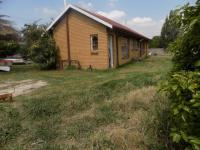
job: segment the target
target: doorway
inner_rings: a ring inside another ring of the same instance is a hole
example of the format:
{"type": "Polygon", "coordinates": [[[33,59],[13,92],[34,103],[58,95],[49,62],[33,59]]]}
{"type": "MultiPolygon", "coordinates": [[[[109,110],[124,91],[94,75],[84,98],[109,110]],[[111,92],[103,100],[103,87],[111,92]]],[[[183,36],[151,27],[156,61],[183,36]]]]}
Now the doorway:
{"type": "Polygon", "coordinates": [[[113,36],[111,35],[109,35],[108,44],[109,42],[109,68],[114,68],[114,64],[113,53],[113,36]]]}

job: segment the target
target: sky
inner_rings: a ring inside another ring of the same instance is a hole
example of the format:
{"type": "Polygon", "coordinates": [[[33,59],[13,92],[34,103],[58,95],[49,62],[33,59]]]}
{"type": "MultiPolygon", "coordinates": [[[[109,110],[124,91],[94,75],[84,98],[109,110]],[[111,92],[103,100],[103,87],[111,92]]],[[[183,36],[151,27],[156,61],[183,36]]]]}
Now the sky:
{"type": "MultiPolygon", "coordinates": [[[[189,3],[194,4],[196,0],[66,0],[67,5],[68,3],[78,5],[82,7],[96,12],[107,17],[125,25],[136,31],[141,33],[150,38],[160,34],[161,28],[167,15],[168,15],[170,10],[174,9],[183,5],[189,2],[189,3]]],[[[4,14],[8,15],[10,20],[12,20],[15,27],[20,29],[26,24],[32,23],[35,21],[39,21],[39,23],[49,23],[59,15],[65,8],[64,3],[65,0],[3,0],[3,2],[0,6],[0,14],[4,14]]]]}

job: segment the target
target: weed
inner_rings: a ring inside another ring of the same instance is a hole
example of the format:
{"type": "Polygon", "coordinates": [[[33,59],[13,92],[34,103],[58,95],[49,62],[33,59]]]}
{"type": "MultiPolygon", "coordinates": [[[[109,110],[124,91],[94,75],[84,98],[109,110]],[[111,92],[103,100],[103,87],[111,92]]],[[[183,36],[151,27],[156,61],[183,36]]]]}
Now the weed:
{"type": "Polygon", "coordinates": [[[117,121],[118,120],[122,118],[123,118],[119,113],[113,110],[111,105],[102,105],[104,106],[100,106],[99,110],[96,113],[96,122],[98,126],[103,125],[109,124],[112,123],[116,123],[117,121]]]}
{"type": "Polygon", "coordinates": [[[34,139],[38,140],[38,139],[43,141],[48,142],[56,138],[57,136],[58,134],[59,136],[59,130],[57,126],[57,125],[60,121],[57,119],[48,119],[50,120],[45,120],[36,125],[35,129],[34,138],[34,139]]]}
{"type": "Polygon", "coordinates": [[[70,139],[74,138],[77,139],[85,138],[87,137],[92,133],[96,126],[95,121],[93,118],[85,117],[85,118],[78,120],[70,124],[67,130],[67,138],[70,139]]]}
{"type": "Polygon", "coordinates": [[[28,114],[34,119],[42,118],[46,117],[50,117],[59,113],[60,113],[60,104],[57,98],[58,97],[42,97],[40,98],[34,98],[26,101],[28,102],[25,102],[24,107],[25,107],[25,111],[27,111],[27,115],[28,114]]]}
{"type": "Polygon", "coordinates": [[[59,145],[51,144],[47,143],[47,144],[42,145],[40,149],[41,150],[62,150],[62,149],[59,145]]]}
{"type": "Polygon", "coordinates": [[[101,133],[97,134],[94,138],[93,136],[92,143],[92,149],[95,150],[101,150],[106,149],[115,150],[116,148],[116,146],[114,145],[109,137],[105,136],[105,133],[99,132],[101,133]]]}
{"type": "Polygon", "coordinates": [[[2,146],[6,144],[8,142],[13,140],[18,136],[19,136],[21,129],[22,131],[20,116],[19,117],[19,112],[15,109],[10,108],[10,106],[4,107],[2,106],[4,105],[0,105],[0,146],[2,146]]]}

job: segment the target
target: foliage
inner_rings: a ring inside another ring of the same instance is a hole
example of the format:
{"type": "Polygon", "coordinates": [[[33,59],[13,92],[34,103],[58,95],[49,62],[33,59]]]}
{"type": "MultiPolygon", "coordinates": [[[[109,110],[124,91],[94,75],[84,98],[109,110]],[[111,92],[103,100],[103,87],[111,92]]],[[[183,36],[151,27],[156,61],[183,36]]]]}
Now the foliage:
{"type": "Polygon", "coordinates": [[[161,34],[158,36],[154,36],[151,41],[150,44],[150,48],[167,48],[170,43],[172,42],[181,34],[182,30],[181,16],[181,12],[183,8],[177,8],[179,9],[172,10],[170,11],[169,16],[167,16],[164,23],[162,27],[161,34]]]}
{"type": "Polygon", "coordinates": [[[162,47],[161,42],[161,37],[159,36],[154,36],[150,42],[150,43],[149,47],[152,48],[161,48],[162,47]]]}
{"type": "Polygon", "coordinates": [[[172,75],[172,76],[168,82],[163,86],[163,90],[167,92],[171,101],[171,117],[173,121],[171,129],[171,134],[170,134],[172,137],[174,142],[179,143],[181,147],[185,147],[184,148],[189,150],[190,149],[199,150],[200,148],[200,110],[200,72],[182,72],[172,75]]]}
{"type": "MultiPolygon", "coordinates": [[[[16,29],[13,27],[12,23],[13,22],[7,19],[8,17],[7,15],[1,14],[0,15],[0,38],[1,40],[5,40],[9,37],[10,40],[14,40],[17,36],[18,37],[16,29]]],[[[0,1],[0,5],[2,2],[4,1],[0,1]]]]}
{"type": "Polygon", "coordinates": [[[171,127],[171,136],[173,141],[178,144],[178,149],[191,149],[200,150],[200,132],[199,128],[200,124],[199,119],[200,121],[200,71],[199,73],[200,65],[200,13],[200,1],[198,0],[195,6],[191,6],[188,4],[183,7],[180,14],[181,16],[181,29],[182,33],[178,36],[176,40],[169,45],[168,49],[173,53],[174,71],[172,76],[168,79],[167,83],[163,86],[163,90],[167,92],[169,96],[171,108],[171,116],[172,120],[171,127]]]}
{"type": "MultiPolygon", "coordinates": [[[[15,54],[18,49],[19,51],[19,44],[15,41],[18,41],[19,37],[19,35],[17,31],[13,26],[13,22],[7,19],[8,17],[7,15],[1,14],[0,15],[0,58],[2,57],[6,57],[6,56],[15,54]]],[[[4,1],[0,1],[0,5],[2,2],[4,1]]]]}
{"type": "Polygon", "coordinates": [[[3,57],[1,58],[11,55],[16,54],[16,53],[19,49],[20,47],[18,43],[14,41],[1,41],[0,39],[0,57],[3,57]]]}
{"type": "Polygon", "coordinates": [[[50,34],[45,31],[46,27],[45,25],[38,25],[34,23],[34,24],[29,25],[25,25],[25,27],[23,30],[24,37],[25,41],[25,48],[27,51],[28,56],[36,63],[40,66],[41,69],[55,69],[57,64],[57,48],[54,40],[51,36],[50,34]]]}
{"type": "Polygon", "coordinates": [[[180,34],[181,28],[181,17],[180,13],[182,9],[182,8],[179,9],[171,10],[169,15],[170,16],[166,17],[165,22],[163,25],[161,32],[160,40],[162,47],[166,48],[167,47],[169,43],[173,42],[178,36],[180,34]]]}
{"type": "Polygon", "coordinates": [[[173,60],[174,64],[174,69],[177,70],[198,70],[200,69],[198,63],[198,62],[200,59],[200,13],[199,15],[200,9],[200,5],[199,1],[198,1],[196,6],[191,6],[187,5],[185,6],[183,11],[182,14],[184,16],[182,20],[183,28],[184,32],[183,35],[176,39],[176,41],[171,44],[170,45],[168,49],[174,54],[173,60]]]}

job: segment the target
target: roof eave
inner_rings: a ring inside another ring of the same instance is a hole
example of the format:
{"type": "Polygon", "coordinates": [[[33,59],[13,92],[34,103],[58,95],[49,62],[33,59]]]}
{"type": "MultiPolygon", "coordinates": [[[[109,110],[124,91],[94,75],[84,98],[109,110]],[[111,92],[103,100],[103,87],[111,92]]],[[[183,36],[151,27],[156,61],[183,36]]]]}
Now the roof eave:
{"type": "Polygon", "coordinates": [[[61,17],[66,13],[67,13],[68,10],[71,9],[75,10],[82,14],[83,14],[92,19],[106,26],[107,27],[112,29],[113,27],[112,25],[94,16],[79,8],[72,5],[68,5],[64,11],[50,24],[46,30],[47,31],[51,30],[54,25],[61,19],[59,18],[63,18],[61,17]]]}
{"type": "Polygon", "coordinates": [[[150,39],[142,35],[128,31],[127,30],[116,27],[113,27],[114,30],[122,31],[123,32],[129,35],[129,36],[133,36],[141,39],[146,39],[144,40],[150,41],[150,39]]]}

